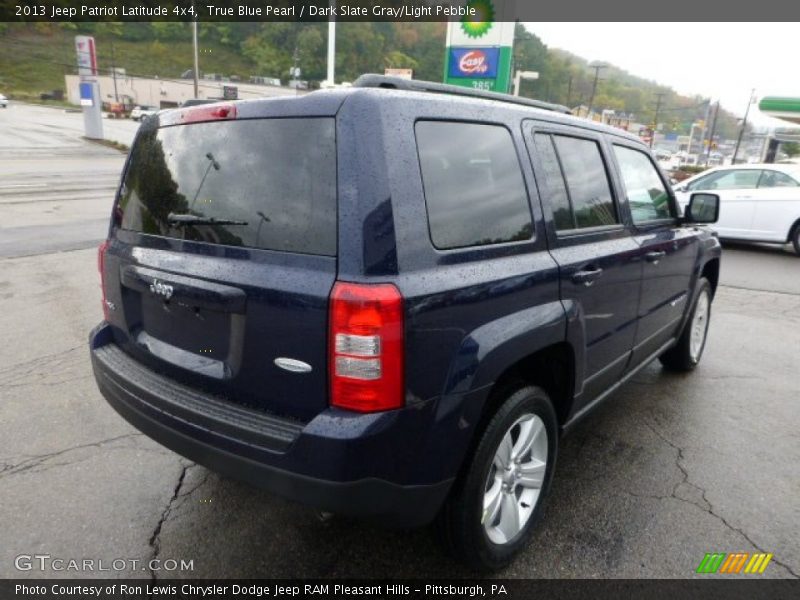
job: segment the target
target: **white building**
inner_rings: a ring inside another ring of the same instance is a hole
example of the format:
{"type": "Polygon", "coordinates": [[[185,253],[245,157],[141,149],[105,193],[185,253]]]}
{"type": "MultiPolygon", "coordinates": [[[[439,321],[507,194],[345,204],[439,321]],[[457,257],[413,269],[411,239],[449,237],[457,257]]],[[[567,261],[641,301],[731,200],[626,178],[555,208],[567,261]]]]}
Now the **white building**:
{"type": "MultiPolygon", "coordinates": [[[[179,106],[188,99],[194,98],[194,87],[192,79],[156,79],[116,75],[116,96],[120,102],[132,105],[143,105],[164,108],[179,106]]],[[[200,79],[198,89],[198,97],[202,99],[222,99],[225,86],[237,88],[238,99],[245,99],[302,94],[305,91],[290,88],[239,82],[228,82],[200,79]]],[[[103,102],[115,102],[115,79],[110,75],[97,77],[103,102]]],[[[65,82],[68,101],[75,105],[80,105],[79,86],[79,77],[75,75],[65,75],[65,82]]]]}

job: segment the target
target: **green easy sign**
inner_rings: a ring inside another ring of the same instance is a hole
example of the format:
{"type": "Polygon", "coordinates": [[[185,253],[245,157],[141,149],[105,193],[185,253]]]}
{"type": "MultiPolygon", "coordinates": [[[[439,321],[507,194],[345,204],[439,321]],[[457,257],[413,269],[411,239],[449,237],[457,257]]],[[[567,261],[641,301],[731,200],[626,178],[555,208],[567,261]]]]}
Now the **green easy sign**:
{"type": "Polygon", "coordinates": [[[444,77],[445,83],[478,89],[508,93],[511,80],[511,64],[515,22],[494,22],[495,10],[505,0],[468,0],[466,6],[473,9],[475,14],[448,24],[444,77]]]}

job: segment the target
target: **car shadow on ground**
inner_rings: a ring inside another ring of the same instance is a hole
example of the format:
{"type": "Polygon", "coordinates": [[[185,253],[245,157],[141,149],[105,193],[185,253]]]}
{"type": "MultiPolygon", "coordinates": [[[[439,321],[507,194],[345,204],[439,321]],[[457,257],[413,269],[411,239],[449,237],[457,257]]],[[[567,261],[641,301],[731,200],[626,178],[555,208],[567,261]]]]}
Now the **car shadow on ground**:
{"type": "Polygon", "coordinates": [[[757,252],[762,254],[783,255],[789,254],[796,255],[791,244],[752,243],[726,240],[721,240],[723,249],[732,250],[757,252]]]}
{"type": "MultiPolygon", "coordinates": [[[[376,524],[338,516],[322,519],[313,511],[194,465],[188,468],[183,483],[160,533],[159,556],[165,558],[193,558],[203,577],[418,577],[459,578],[477,576],[455,562],[444,552],[431,527],[414,530],[391,530],[376,524]]],[[[586,576],[596,569],[607,571],[623,562],[628,538],[636,536],[648,514],[637,516],[638,497],[668,497],[681,475],[675,464],[676,452],[653,429],[665,408],[654,406],[664,394],[653,392],[683,378],[664,374],[658,365],[645,369],[650,375],[631,383],[563,439],[551,493],[545,506],[545,514],[527,551],[499,576],[525,577],[586,576]]],[[[671,413],[681,408],[675,402],[666,409],[671,413]]]]}

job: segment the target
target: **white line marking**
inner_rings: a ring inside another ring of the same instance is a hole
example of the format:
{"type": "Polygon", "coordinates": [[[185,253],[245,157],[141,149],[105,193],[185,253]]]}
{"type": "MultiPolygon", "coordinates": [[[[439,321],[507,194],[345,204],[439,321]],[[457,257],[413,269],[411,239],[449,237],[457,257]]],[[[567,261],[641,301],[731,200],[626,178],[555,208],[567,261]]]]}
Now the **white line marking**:
{"type": "Polygon", "coordinates": [[[47,187],[50,185],[46,183],[38,183],[36,184],[16,184],[0,185],[0,188],[20,188],[41,187],[47,187]]]}

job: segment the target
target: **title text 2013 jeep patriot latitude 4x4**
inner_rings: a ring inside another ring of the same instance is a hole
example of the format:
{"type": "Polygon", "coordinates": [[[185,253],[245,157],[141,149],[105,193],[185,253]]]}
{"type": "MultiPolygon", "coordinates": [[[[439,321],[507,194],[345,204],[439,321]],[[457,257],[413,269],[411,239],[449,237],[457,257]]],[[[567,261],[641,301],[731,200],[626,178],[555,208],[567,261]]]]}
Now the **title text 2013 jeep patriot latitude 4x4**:
{"type": "Polygon", "coordinates": [[[431,84],[364,75],[351,89],[326,90],[300,97],[213,104],[162,112],[142,124],[124,170],[107,239],[99,250],[105,320],[91,334],[91,356],[99,390],[123,417],[160,443],[201,464],[322,509],[406,525],[421,525],[437,518],[444,539],[458,558],[477,568],[501,568],[528,542],[553,474],[559,434],[655,357],[671,369],[691,370],[702,355],[720,261],[720,244],[706,229],[691,224],[716,220],[718,197],[699,193],[681,218],[671,190],[642,142],[626,133],[574,118],[556,106],[431,84]]]}

